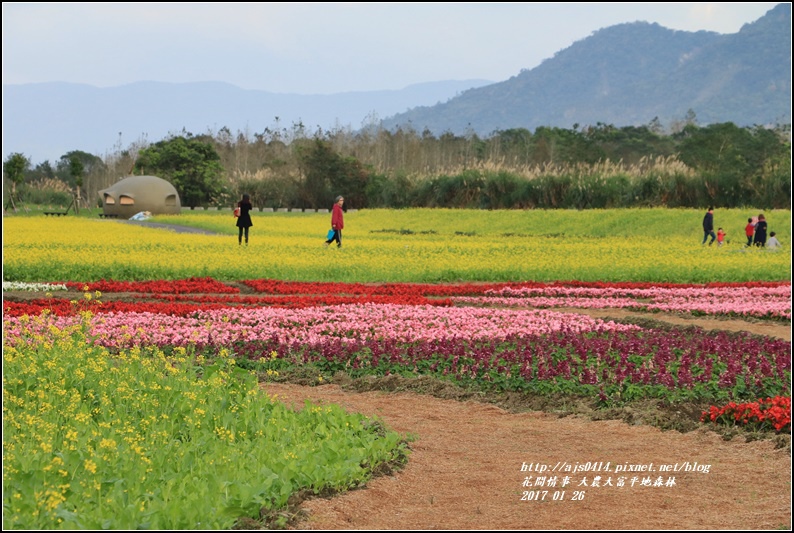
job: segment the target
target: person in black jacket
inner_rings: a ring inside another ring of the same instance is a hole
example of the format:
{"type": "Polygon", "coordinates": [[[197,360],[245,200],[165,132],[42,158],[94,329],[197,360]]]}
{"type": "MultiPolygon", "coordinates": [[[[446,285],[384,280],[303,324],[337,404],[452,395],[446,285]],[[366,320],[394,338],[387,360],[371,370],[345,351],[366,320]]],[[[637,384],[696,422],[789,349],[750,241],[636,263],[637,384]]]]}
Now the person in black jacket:
{"type": "Polygon", "coordinates": [[[716,238],[714,231],[713,213],[714,209],[713,207],[709,207],[707,212],[704,217],[703,222],[703,226],[704,236],[702,244],[705,244],[709,236],[711,236],[711,240],[709,243],[709,247],[713,244],[716,238]]]}
{"type": "Polygon", "coordinates": [[[764,248],[767,240],[767,223],[763,214],[758,214],[758,220],[755,227],[754,242],[755,246],[764,248]]]}
{"type": "Polygon", "coordinates": [[[252,208],[252,205],[248,194],[243,194],[242,199],[237,204],[240,209],[240,214],[236,221],[236,225],[239,229],[238,236],[238,244],[242,245],[242,238],[244,233],[246,246],[248,244],[249,234],[249,229],[253,224],[250,216],[250,212],[252,208]]]}

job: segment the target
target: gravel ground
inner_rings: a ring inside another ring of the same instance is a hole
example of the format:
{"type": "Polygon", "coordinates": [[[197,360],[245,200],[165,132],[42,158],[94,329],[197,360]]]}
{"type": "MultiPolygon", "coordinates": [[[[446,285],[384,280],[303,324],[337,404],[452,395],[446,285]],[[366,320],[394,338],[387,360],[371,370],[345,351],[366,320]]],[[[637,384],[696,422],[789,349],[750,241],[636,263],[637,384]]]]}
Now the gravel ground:
{"type": "Polygon", "coordinates": [[[166,229],[180,233],[206,234],[207,235],[220,235],[219,233],[198,228],[169,224],[151,222],[147,221],[125,220],[120,220],[117,222],[121,222],[145,227],[149,227],[162,229],[166,229]]]}

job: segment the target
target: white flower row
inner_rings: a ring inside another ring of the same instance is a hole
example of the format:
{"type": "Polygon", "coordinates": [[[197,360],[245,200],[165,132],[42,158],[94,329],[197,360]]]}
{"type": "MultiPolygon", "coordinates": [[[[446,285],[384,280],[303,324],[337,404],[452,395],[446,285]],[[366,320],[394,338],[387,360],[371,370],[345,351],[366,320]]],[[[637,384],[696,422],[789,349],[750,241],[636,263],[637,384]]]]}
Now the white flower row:
{"type": "Polygon", "coordinates": [[[17,282],[9,282],[3,281],[3,292],[10,291],[22,291],[41,292],[62,291],[66,291],[69,289],[63,284],[39,283],[17,282]]]}

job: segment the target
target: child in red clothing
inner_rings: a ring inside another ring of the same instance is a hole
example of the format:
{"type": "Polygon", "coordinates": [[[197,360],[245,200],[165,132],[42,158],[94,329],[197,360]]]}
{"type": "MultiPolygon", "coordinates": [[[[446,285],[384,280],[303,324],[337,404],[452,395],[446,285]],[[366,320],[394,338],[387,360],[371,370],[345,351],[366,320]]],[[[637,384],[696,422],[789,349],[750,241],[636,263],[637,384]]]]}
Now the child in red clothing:
{"type": "Polygon", "coordinates": [[[724,241],[726,234],[723,230],[723,228],[719,227],[717,233],[717,238],[718,246],[722,246],[724,243],[724,241]]]}
{"type": "Polygon", "coordinates": [[[746,235],[747,239],[747,247],[752,246],[755,228],[755,224],[752,218],[748,218],[748,222],[745,228],[746,235]]]}

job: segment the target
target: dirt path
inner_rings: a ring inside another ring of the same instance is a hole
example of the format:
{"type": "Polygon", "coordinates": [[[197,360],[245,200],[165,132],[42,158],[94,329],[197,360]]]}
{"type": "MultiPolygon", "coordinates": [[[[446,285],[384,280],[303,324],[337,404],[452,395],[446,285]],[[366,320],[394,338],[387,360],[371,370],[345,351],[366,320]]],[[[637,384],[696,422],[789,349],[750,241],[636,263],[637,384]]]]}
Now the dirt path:
{"type": "Polygon", "coordinates": [[[149,222],[151,221],[119,220],[115,220],[115,222],[123,223],[159,229],[164,229],[180,233],[211,235],[222,235],[220,233],[208,230],[187,226],[172,224],[149,222]]]}
{"type": "Polygon", "coordinates": [[[302,504],[310,517],[296,526],[301,529],[423,530],[432,529],[769,529],[791,528],[791,457],[785,450],[775,450],[771,441],[742,442],[740,438],[727,442],[707,430],[688,433],[664,432],[649,426],[632,426],[616,421],[596,422],[574,417],[560,418],[540,413],[512,414],[490,405],[434,398],[413,393],[345,392],[335,385],[309,387],[287,384],[266,384],[264,389],[299,408],[307,398],[316,403],[336,403],[351,411],[381,418],[392,430],[416,436],[407,468],[392,475],[371,480],[367,487],[328,499],[312,499],[302,504]],[[524,479],[545,475],[521,470],[523,463],[541,463],[552,468],[559,463],[582,464],[589,462],[610,463],[610,472],[556,473],[557,483],[554,487],[523,487],[524,479]],[[661,464],[684,467],[685,463],[709,466],[708,472],[660,472],[661,464]],[[654,469],[652,473],[615,473],[616,466],[628,464],[654,469]],[[521,501],[528,490],[548,491],[544,501],[521,501]],[[646,476],[650,481],[675,479],[675,486],[640,486],[646,476]],[[590,486],[599,474],[602,487],[590,486]],[[563,488],[563,476],[570,476],[570,483],[563,488]],[[617,486],[622,477],[626,486],[617,486]]]}

